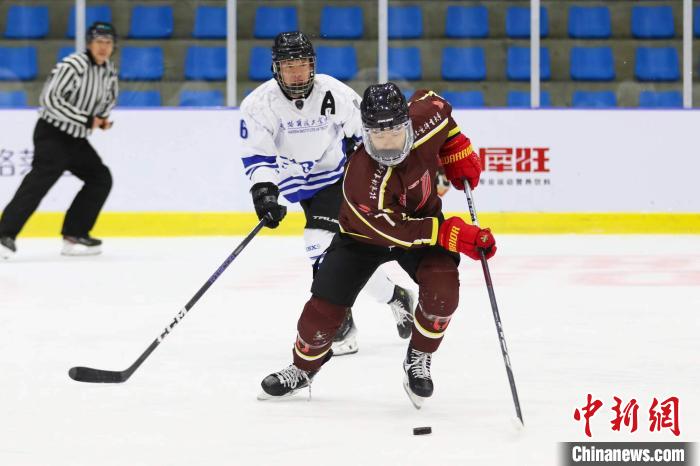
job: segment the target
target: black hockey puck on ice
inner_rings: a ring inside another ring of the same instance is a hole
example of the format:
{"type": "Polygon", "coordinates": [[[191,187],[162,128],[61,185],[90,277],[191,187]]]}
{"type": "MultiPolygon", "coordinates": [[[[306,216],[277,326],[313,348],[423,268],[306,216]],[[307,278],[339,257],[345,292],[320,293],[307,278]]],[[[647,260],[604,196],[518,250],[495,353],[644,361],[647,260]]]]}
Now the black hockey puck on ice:
{"type": "Polygon", "coordinates": [[[419,427],[413,428],[413,434],[416,435],[425,435],[433,433],[431,427],[427,426],[428,427],[419,427]]]}

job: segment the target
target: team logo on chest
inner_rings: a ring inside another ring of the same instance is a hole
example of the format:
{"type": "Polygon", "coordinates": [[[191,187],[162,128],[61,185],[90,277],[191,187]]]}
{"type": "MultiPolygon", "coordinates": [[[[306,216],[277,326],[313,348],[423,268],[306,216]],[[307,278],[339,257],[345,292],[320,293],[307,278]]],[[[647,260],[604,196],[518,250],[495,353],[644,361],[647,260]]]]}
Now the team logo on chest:
{"type": "Polygon", "coordinates": [[[408,186],[407,190],[400,196],[400,202],[405,208],[406,206],[407,192],[415,188],[420,187],[421,191],[421,200],[414,210],[418,210],[425,205],[432,191],[432,184],[430,174],[427,169],[420,178],[408,186]]]}

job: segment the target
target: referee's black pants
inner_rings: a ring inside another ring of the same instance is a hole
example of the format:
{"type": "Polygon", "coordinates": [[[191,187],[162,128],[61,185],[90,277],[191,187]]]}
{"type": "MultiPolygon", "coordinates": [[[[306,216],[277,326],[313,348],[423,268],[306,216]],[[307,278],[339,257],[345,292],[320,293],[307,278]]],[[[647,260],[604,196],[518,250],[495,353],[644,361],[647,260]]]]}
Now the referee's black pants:
{"type": "Polygon", "coordinates": [[[34,154],[31,171],[24,178],[13,198],[4,210],[0,222],[0,236],[8,236],[13,238],[17,236],[49,190],[62,175],[67,170],[85,183],[76,196],[65,216],[61,235],[81,237],[86,236],[93,227],[112,186],[112,178],[109,170],[102,161],[87,139],[73,137],[44,121],[39,119],[34,132],[34,154]]]}

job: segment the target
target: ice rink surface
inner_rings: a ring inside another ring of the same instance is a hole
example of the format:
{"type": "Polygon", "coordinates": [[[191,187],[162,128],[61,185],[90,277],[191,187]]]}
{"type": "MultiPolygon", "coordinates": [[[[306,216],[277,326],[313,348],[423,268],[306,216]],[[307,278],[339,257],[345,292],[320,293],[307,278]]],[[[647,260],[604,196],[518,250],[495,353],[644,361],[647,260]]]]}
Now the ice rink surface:
{"type": "MultiPolygon", "coordinates": [[[[361,295],[354,309],[360,344],[359,354],[332,359],[315,378],[310,403],[306,390],[287,402],[257,402],[260,379],[290,363],[297,318],[308,296],[310,270],[300,237],[257,237],[128,382],[118,385],[83,384],[70,380],[66,371],[75,364],[122,371],[131,364],[237,245],[241,238],[106,239],[103,256],[91,258],[61,258],[59,240],[18,239],[19,254],[12,261],[0,262],[0,465],[437,465],[558,465],[558,442],[586,440],[583,422],[574,420],[574,409],[584,407],[588,393],[605,404],[591,419],[592,441],[700,441],[700,236],[503,236],[497,237],[500,252],[489,262],[527,427],[521,433],[512,429],[513,406],[480,264],[464,258],[461,267],[461,302],[441,347],[433,359],[434,396],[417,412],[403,392],[401,363],[408,343],[398,338],[389,308],[361,295]],[[680,437],[668,431],[649,432],[649,408],[654,397],[661,401],[671,396],[680,398],[680,437]],[[612,431],[614,397],[639,401],[638,430],[612,431]],[[432,426],[433,435],[413,437],[412,427],[432,426]]],[[[411,284],[400,268],[389,266],[389,272],[400,284],[411,284]]]]}

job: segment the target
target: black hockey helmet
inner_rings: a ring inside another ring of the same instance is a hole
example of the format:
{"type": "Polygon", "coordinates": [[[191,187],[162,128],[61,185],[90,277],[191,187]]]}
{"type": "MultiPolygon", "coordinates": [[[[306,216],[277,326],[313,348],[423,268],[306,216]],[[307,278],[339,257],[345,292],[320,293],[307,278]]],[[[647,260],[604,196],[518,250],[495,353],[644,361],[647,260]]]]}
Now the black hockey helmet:
{"type": "Polygon", "coordinates": [[[274,77],[284,94],[290,99],[306,98],[309,94],[313,86],[316,69],[316,54],[312,44],[306,35],[298,31],[291,32],[282,32],[275,37],[274,43],[272,49],[272,72],[274,77]],[[303,59],[308,59],[311,65],[310,72],[308,78],[302,82],[289,83],[285,82],[281,75],[281,70],[282,62],[292,60],[300,60],[303,59]]]}
{"type": "Polygon", "coordinates": [[[363,125],[369,128],[384,128],[398,125],[408,120],[408,106],[405,97],[396,84],[390,82],[383,84],[370,85],[365,91],[361,105],[361,116],[363,125]]]}
{"type": "Polygon", "coordinates": [[[363,139],[367,152],[374,160],[383,165],[392,166],[399,164],[408,156],[413,143],[413,132],[408,112],[408,107],[405,97],[396,84],[390,83],[371,85],[365,90],[361,106],[361,115],[363,130],[363,139]]]}
{"type": "Polygon", "coordinates": [[[109,38],[116,43],[117,37],[116,31],[114,27],[111,23],[97,21],[92,24],[88,29],[86,35],[86,43],[89,43],[95,39],[99,37],[109,38]]]}

